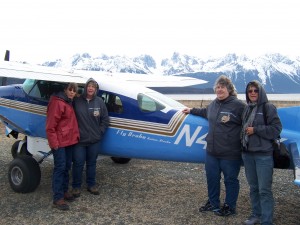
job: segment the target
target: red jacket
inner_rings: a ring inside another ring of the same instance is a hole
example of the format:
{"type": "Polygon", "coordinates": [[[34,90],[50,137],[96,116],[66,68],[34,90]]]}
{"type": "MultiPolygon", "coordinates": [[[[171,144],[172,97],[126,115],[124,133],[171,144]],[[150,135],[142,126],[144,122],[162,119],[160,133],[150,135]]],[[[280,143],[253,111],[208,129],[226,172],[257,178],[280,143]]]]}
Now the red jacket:
{"type": "Polygon", "coordinates": [[[71,104],[68,99],[64,93],[60,93],[56,96],[51,96],[47,109],[46,132],[48,140],[49,145],[51,149],[58,147],[64,147],[72,145],[78,143],[79,139],[79,132],[78,125],[75,113],[71,104]]]}

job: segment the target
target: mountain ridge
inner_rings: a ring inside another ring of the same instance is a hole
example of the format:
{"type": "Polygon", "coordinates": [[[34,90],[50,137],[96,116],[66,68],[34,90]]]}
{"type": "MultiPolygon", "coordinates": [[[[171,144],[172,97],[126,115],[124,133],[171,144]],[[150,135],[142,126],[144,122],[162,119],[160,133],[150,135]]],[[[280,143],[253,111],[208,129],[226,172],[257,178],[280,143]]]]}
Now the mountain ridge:
{"type": "MultiPolygon", "coordinates": [[[[174,52],[171,57],[162,59],[158,64],[152,56],[145,54],[135,57],[119,56],[121,55],[111,56],[103,54],[93,58],[89,53],[76,54],[69,58],[64,60],[60,59],[45,62],[41,65],[53,67],[82,70],[101,71],[142,74],[159,74],[167,76],[172,75],[188,76],[209,81],[205,86],[204,84],[189,88],[194,92],[194,88],[201,93],[205,90],[210,92],[217,77],[223,74],[231,78],[239,93],[243,92],[247,83],[252,80],[257,80],[262,83],[267,93],[300,93],[300,57],[296,57],[292,58],[278,53],[271,53],[252,58],[245,55],[238,55],[233,52],[222,57],[216,57],[202,58],[174,52]]],[[[189,87],[181,90],[177,88],[179,94],[181,91],[188,92],[189,87]]]]}

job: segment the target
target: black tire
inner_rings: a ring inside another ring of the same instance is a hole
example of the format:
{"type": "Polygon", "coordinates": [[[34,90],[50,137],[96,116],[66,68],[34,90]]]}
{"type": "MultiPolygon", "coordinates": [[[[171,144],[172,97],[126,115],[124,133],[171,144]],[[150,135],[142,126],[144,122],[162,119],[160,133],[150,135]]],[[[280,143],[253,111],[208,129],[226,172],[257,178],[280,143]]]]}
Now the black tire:
{"type": "Polygon", "coordinates": [[[38,163],[33,157],[24,155],[21,155],[12,160],[9,166],[8,175],[9,182],[11,187],[15,192],[22,193],[27,193],[32,192],[37,188],[40,183],[41,177],[41,171],[38,163]]]}
{"type": "Polygon", "coordinates": [[[27,147],[27,143],[25,142],[22,146],[19,154],[18,152],[18,148],[19,144],[21,141],[22,140],[18,140],[12,145],[11,149],[11,153],[13,158],[16,158],[17,156],[24,155],[32,156],[32,154],[28,152],[27,147]]]}
{"type": "Polygon", "coordinates": [[[112,161],[119,164],[124,164],[128,163],[131,159],[129,158],[125,158],[115,157],[111,157],[112,161]]]}

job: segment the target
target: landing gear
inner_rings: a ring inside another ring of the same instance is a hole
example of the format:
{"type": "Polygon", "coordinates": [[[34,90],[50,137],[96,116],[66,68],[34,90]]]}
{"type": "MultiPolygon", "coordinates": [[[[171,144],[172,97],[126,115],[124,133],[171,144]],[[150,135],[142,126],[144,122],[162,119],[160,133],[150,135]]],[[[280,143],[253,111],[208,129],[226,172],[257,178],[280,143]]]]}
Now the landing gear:
{"type": "Polygon", "coordinates": [[[112,157],[110,158],[114,161],[113,162],[120,164],[125,164],[127,163],[132,159],[128,158],[124,158],[116,157],[112,157]]]}
{"type": "Polygon", "coordinates": [[[12,145],[11,149],[11,153],[13,158],[16,158],[17,156],[24,155],[32,156],[32,155],[27,149],[27,142],[22,140],[18,140],[12,145]]]}
{"type": "Polygon", "coordinates": [[[43,138],[38,138],[29,136],[25,136],[23,140],[18,140],[12,145],[11,152],[14,159],[10,162],[8,173],[8,177],[11,188],[16,192],[22,193],[26,193],[33,192],[37,188],[40,183],[41,177],[41,170],[39,165],[48,157],[52,155],[52,151],[49,147],[47,139],[43,138]],[[43,156],[41,158],[37,158],[39,154],[43,156]],[[46,151],[37,151],[41,149],[46,151]]]}
{"type": "Polygon", "coordinates": [[[40,182],[41,176],[41,171],[38,163],[33,157],[26,155],[20,155],[17,157],[10,163],[8,173],[8,177],[11,188],[16,192],[23,193],[28,193],[34,191],[38,186],[40,182]]]}

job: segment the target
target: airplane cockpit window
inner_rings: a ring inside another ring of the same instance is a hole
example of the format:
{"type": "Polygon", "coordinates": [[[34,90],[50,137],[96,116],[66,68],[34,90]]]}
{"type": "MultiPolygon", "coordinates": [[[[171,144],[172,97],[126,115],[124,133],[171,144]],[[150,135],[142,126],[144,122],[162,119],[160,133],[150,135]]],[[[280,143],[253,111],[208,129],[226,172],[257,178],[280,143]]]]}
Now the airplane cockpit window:
{"type": "Polygon", "coordinates": [[[104,92],[101,97],[102,97],[103,100],[107,107],[108,112],[121,113],[123,113],[123,107],[122,102],[119,96],[112,94],[111,94],[104,92]]]}
{"type": "Polygon", "coordinates": [[[28,94],[32,89],[35,84],[36,80],[30,79],[26,79],[23,84],[23,90],[26,91],[24,92],[28,94]]]}
{"type": "Polygon", "coordinates": [[[64,89],[65,84],[63,83],[54,82],[50,81],[45,81],[28,79],[23,83],[23,89],[29,96],[43,100],[49,101],[51,95],[60,91],[63,91],[64,89]]]}
{"type": "Polygon", "coordinates": [[[143,94],[138,94],[138,102],[140,110],[144,112],[152,112],[161,110],[165,108],[166,107],[157,101],[143,94]]]}

